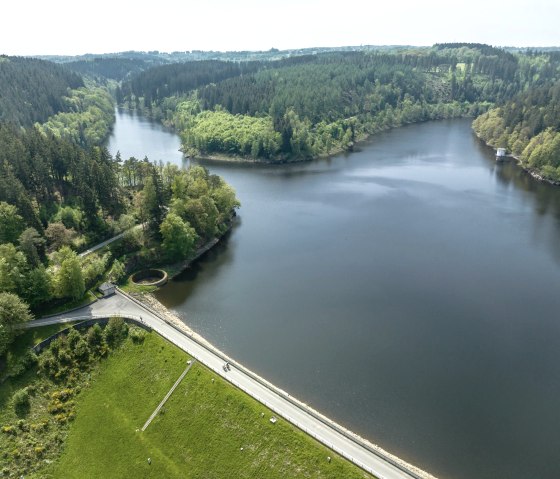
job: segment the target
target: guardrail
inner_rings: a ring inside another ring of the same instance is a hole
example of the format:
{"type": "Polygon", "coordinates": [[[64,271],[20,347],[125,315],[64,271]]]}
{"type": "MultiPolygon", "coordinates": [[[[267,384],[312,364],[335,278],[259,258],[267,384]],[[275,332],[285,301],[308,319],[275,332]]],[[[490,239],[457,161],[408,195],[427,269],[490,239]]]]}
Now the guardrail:
{"type": "Polygon", "coordinates": [[[94,324],[99,323],[108,322],[111,317],[119,317],[128,322],[130,322],[151,332],[152,328],[145,323],[140,316],[130,315],[114,314],[112,315],[95,315],[72,318],[72,321],[78,321],[78,322],[54,334],[32,347],[35,353],[39,353],[53,342],[55,339],[68,333],[70,329],[84,329],[89,327],[94,324]]]}

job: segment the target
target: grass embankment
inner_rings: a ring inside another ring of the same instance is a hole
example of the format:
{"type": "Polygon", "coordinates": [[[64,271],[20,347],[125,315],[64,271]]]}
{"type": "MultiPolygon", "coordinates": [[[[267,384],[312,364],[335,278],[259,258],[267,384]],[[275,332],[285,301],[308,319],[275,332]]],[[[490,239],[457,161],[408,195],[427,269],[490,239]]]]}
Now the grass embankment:
{"type": "Polygon", "coordinates": [[[275,424],[270,423],[271,412],[198,363],[194,365],[162,410],[144,433],[139,430],[186,366],[187,355],[155,334],[149,333],[141,346],[128,340],[106,360],[102,360],[89,389],[83,391],[76,399],[76,418],[70,428],[62,457],[35,477],[70,478],[115,478],[120,477],[153,478],[293,478],[298,477],[337,478],[356,478],[371,477],[281,419],[275,424]],[[332,456],[330,464],[326,456],[332,456]]]}

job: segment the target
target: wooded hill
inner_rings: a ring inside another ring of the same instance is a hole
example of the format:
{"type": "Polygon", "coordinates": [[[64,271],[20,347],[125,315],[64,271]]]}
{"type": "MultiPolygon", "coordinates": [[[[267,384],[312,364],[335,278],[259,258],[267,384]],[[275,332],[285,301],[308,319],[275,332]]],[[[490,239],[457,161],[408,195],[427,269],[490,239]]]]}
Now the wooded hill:
{"type": "Polygon", "coordinates": [[[36,59],[18,57],[0,56],[0,118],[0,122],[9,122],[19,126],[30,126],[37,122],[41,123],[46,121],[49,117],[59,112],[70,111],[69,107],[64,100],[64,96],[68,94],[68,89],[75,89],[84,86],[82,78],[78,75],[54,63],[36,59]]]}
{"type": "Polygon", "coordinates": [[[44,227],[62,204],[78,208],[83,212],[84,222],[88,223],[91,230],[97,224],[99,209],[103,210],[105,215],[118,215],[123,209],[122,199],[119,195],[117,175],[117,166],[104,147],[85,150],[70,141],[43,134],[36,129],[21,130],[8,124],[0,124],[0,200],[16,206],[19,213],[24,219],[25,226],[32,227],[41,233],[44,227]]]}
{"type": "Polygon", "coordinates": [[[486,45],[474,44],[438,44],[431,48],[410,48],[393,51],[330,52],[313,55],[296,56],[272,62],[191,62],[152,68],[123,83],[118,100],[173,125],[181,134],[185,151],[203,155],[224,154],[247,158],[261,158],[277,160],[305,159],[352,147],[355,141],[377,131],[412,122],[466,115],[476,116],[492,105],[504,103],[519,93],[556,75],[549,67],[550,54],[512,53],[486,45]]]}
{"type": "Polygon", "coordinates": [[[95,57],[95,58],[79,60],[63,63],[66,68],[85,76],[103,79],[110,79],[120,81],[132,75],[140,72],[154,66],[154,63],[140,59],[118,58],[107,58],[95,57]]]}
{"type": "MultiPolygon", "coordinates": [[[[522,165],[553,181],[560,181],[560,54],[558,52],[548,54],[545,62],[540,70],[535,73],[536,80],[528,89],[518,94],[501,106],[490,111],[476,119],[473,124],[473,128],[479,136],[492,146],[505,148],[520,159],[522,165]]],[[[535,58],[544,62],[543,55],[535,58]]]]}

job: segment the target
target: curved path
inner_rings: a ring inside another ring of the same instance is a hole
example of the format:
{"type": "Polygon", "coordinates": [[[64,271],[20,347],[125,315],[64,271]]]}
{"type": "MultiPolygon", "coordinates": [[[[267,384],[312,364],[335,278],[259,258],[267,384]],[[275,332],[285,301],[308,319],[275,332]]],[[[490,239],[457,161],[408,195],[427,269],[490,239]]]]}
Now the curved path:
{"type": "Polygon", "coordinates": [[[389,455],[311,409],[227,357],[218,350],[200,342],[169,324],[155,312],[119,290],[115,295],[98,300],[90,305],[76,310],[29,322],[24,325],[28,328],[98,317],[106,317],[117,315],[138,319],[212,370],[272,410],[281,417],[295,425],[347,459],[381,479],[403,479],[432,477],[406,464],[398,462],[397,458],[389,455]],[[228,372],[224,371],[222,366],[227,359],[232,366],[228,372]]]}
{"type": "Polygon", "coordinates": [[[119,234],[104,241],[84,251],[77,256],[84,257],[106,246],[123,237],[127,233],[132,230],[141,228],[142,224],[136,225],[124,231],[119,234]]]}

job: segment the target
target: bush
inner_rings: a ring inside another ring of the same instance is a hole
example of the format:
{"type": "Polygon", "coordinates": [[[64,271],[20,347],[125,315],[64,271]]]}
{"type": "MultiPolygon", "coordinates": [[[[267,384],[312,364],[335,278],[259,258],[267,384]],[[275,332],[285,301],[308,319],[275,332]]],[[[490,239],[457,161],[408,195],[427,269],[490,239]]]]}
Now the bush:
{"type": "Polygon", "coordinates": [[[56,358],[53,353],[52,348],[42,353],[39,357],[38,366],[39,372],[47,376],[52,376],[58,367],[58,364],[56,358]]]}
{"type": "Polygon", "coordinates": [[[88,344],[91,348],[98,348],[103,345],[104,338],[103,337],[103,331],[99,324],[96,324],[88,330],[86,334],[86,340],[88,344]]]}
{"type": "Polygon", "coordinates": [[[75,328],[71,328],[67,335],[66,336],[66,342],[70,350],[74,350],[81,339],[81,335],[80,334],[75,328]]]}
{"type": "Polygon", "coordinates": [[[104,333],[105,339],[109,347],[113,348],[119,345],[126,337],[128,333],[128,326],[122,318],[115,317],[111,317],[105,328],[104,333]]]}
{"type": "Polygon", "coordinates": [[[13,396],[13,404],[15,412],[19,416],[23,416],[27,414],[30,410],[30,402],[29,393],[26,387],[15,392],[13,396]]]}
{"type": "Polygon", "coordinates": [[[36,364],[37,364],[37,356],[33,350],[29,348],[24,355],[15,361],[11,362],[8,367],[7,376],[14,378],[18,376],[36,364]]]}
{"type": "Polygon", "coordinates": [[[83,366],[89,362],[90,354],[90,350],[87,343],[81,338],[76,345],[73,351],[75,357],[83,366]]]}
{"type": "Polygon", "coordinates": [[[139,327],[135,326],[131,326],[129,330],[129,336],[133,342],[138,344],[143,342],[145,338],[146,334],[146,331],[139,327]]]}

